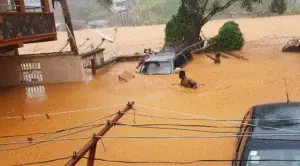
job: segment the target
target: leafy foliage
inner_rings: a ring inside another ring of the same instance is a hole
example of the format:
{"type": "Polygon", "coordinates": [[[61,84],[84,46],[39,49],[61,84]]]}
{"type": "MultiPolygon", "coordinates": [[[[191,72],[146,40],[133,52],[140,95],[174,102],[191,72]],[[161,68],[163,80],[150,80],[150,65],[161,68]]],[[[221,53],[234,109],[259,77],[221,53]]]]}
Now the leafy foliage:
{"type": "Polygon", "coordinates": [[[241,31],[238,24],[233,21],[228,21],[230,22],[226,22],[220,29],[218,35],[214,37],[209,40],[209,44],[217,43],[212,47],[212,50],[217,51],[227,51],[240,50],[243,48],[245,40],[241,31]]]}
{"type": "Polygon", "coordinates": [[[286,4],[284,0],[273,0],[271,4],[271,12],[279,14],[283,14],[287,9],[287,8],[286,4]]]}
{"type": "Polygon", "coordinates": [[[185,38],[187,35],[188,34],[192,32],[192,24],[193,23],[189,22],[188,15],[188,10],[186,6],[182,5],[179,9],[177,15],[173,16],[171,20],[166,24],[165,33],[165,44],[166,42],[168,46],[177,47],[179,47],[187,44],[185,38]]]}
{"type": "MultiPolygon", "coordinates": [[[[202,39],[198,37],[202,28],[212,17],[221,12],[238,3],[239,2],[242,8],[244,8],[248,11],[253,11],[253,5],[256,3],[262,3],[262,0],[181,0],[181,5],[179,9],[177,14],[168,22],[165,31],[165,45],[175,44],[187,46],[193,44],[202,39]]],[[[222,44],[220,48],[229,50],[240,49],[243,47],[244,39],[242,39],[242,35],[240,32],[238,25],[232,22],[227,23],[220,30],[219,36],[211,40],[216,40],[222,44]],[[230,44],[231,41],[235,41],[237,43],[230,44]]],[[[287,10],[285,0],[268,0],[272,2],[271,3],[270,11],[279,14],[283,14],[287,10]]]]}

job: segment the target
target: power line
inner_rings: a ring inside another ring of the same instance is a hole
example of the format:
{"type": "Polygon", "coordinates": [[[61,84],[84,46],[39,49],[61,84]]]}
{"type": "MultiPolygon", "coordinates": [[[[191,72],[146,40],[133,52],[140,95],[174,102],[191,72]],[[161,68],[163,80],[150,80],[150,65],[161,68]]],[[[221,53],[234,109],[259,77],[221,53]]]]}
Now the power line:
{"type": "MultiPolygon", "coordinates": [[[[263,126],[251,124],[246,123],[242,122],[238,122],[242,120],[235,121],[233,120],[222,120],[212,117],[208,117],[192,114],[188,113],[180,112],[169,110],[158,108],[142,105],[138,105],[145,108],[147,108],[164,112],[173,113],[181,115],[185,115],[197,117],[200,120],[218,121],[223,121],[237,124],[246,125],[250,126],[263,128],[267,129],[271,129],[276,130],[285,131],[297,133],[300,133],[300,131],[286,129],[271,127],[267,126],[263,126]]],[[[287,120],[291,120],[293,119],[289,119],[287,120]]]]}
{"type": "MultiPolygon", "coordinates": [[[[146,125],[133,125],[127,124],[119,123],[115,125],[123,126],[127,126],[135,128],[144,128],[153,129],[166,130],[170,130],[187,131],[201,132],[208,133],[226,133],[235,134],[238,132],[226,131],[212,131],[204,130],[194,129],[182,128],[166,127],[152,127],[155,126],[159,126],[159,124],[150,125],[152,124],[146,125]]],[[[172,124],[171,124],[163,124],[161,125],[172,126],[172,124]]]]}
{"type": "MultiPolygon", "coordinates": [[[[153,118],[166,119],[173,120],[190,121],[188,120],[195,121],[201,121],[204,119],[192,118],[176,118],[164,116],[156,116],[144,114],[132,113],[128,113],[126,114],[131,114],[135,116],[139,116],[153,118]]],[[[264,128],[272,127],[272,129],[275,127],[285,126],[298,125],[300,124],[300,122],[298,123],[290,123],[274,125],[265,126],[259,125],[248,124],[246,125],[252,126],[264,128]]],[[[187,126],[194,127],[198,126],[199,127],[216,128],[240,128],[240,126],[223,126],[217,125],[219,126],[205,125],[181,125],[183,126],[187,126]]],[[[292,119],[280,119],[280,121],[290,121],[294,119],[292,119]]],[[[249,121],[253,120],[256,121],[254,120],[260,121],[257,119],[247,119],[244,121],[249,121]]],[[[219,120],[219,119],[216,121],[227,121],[229,120],[219,120]]],[[[280,129],[281,128],[274,128],[276,129],[280,129]]],[[[231,120],[229,121],[234,121],[235,120],[231,120]]],[[[294,132],[298,132],[300,131],[296,131],[294,132]]],[[[277,119],[276,119],[277,121],[279,120],[277,119]]],[[[210,120],[209,120],[207,121],[212,121],[210,120]]],[[[276,121],[274,120],[273,120],[271,121],[276,121]]],[[[267,118],[266,120],[268,120],[267,118]]],[[[213,121],[215,121],[214,119],[213,121]]]]}
{"type": "Polygon", "coordinates": [[[75,127],[64,129],[54,131],[48,132],[39,132],[35,133],[23,134],[12,135],[0,136],[0,140],[1,138],[5,138],[20,137],[24,137],[38,135],[43,135],[54,134],[58,133],[72,130],[82,128],[94,126],[97,126],[95,125],[86,125],[88,126],[75,127]]]}
{"type": "MultiPolygon", "coordinates": [[[[71,141],[89,139],[93,138],[102,139],[224,139],[229,138],[248,137],[268,136],[300,136],[300,134],[243,134],[239,135],[231,135],[211,136],[204,136],[206,135],[200,136],[109,136],[101,137],[97,136],[85,137],[63,138],[55,138],[47,140],[31,141],[14,142],[10,143],[3,143],[6,144],[19,144],[36,143],[34,145],[41,143],[53,142],[64,141],[71,141]]],[[[8,149],[0,150],[0,152],[8,151],[12,150],[21,149],[19,148],[15,148],[11,149],[8,149]]],[[[275,140],[273,139],[265,139],[264,137],[264,140],[275,140]]],[[[27,146],[31,146],[32,144],[31,144],[27,146]]],[[[65,134],[64,136],[61,137],[65,137],[65,134]]]]}
{"type": "Polygon", "coordinates": [[[51,113],[36,114],[21,116],[4,117],[0,117],[0,120],[11,119],[21,119],[22,117],[26,118],[41,117],[46,117],[46,114],[50,116],[51,115],[61,115],[71,113],[83,112],[87,111],[91,111],[107,108],[112,108],[122,106],[124,106],[124,104],[118,104],[116,105],[106,106],[90,108],[82,109],[80,109],[68,111],[59,112],[51,113]]]}
{"type": "MultiPolygon", "coordinates": [[[[134,126],[172,126],[187,127],[195,127],[210,128],[225,129],[223,128],[228,129],[238,129],[241,127],[235,126],[221,126],[207,125],[203,125],[191,124],[193,125],[187,124],[173,124],[159,123],[155,123],[153,124],[134,124],[134,126]]],[[[121,124],[121,125],[125,123],[116,123],[117,125],[121,124]]]]}
{"type": "MultiPolygon", "coordinates": [[[[190,161],[185,161],[187,162],[181,161],[182,162],[178,161],[134,161],[116,160],[112,160],[100,158],[96,158],[82,157],[85,159],[93,159],[98,161],[114,163],[134,164],[179,164],[177,165],[190,164],[204,162],[231,162],[235,161],[242,162],[248,162],[252,161],[259,162],[299,162],[300,160],[275,159],[268,159],[250,160],[242,160],[224,159],[202,159],[190,161]]],[[[31,165],[42,164],[59,161],[69,159],[73,157],[71,156],[67,157],[65,157],[48,160],[36,162],[26,163],[22,164],[12,165],[13,166],[22,166],[31,165]]]]}
{"type": "MultiPolygon", "coordinates": [[[[234,121],[238,122],[245,121],[294,121],[299,120],[300,122],[300,118],[292,119],[246,119],[242,120],[232,119],[215,119],[199,118],[180,118],[174,117],[160,116],[150,115],[146,114],[132,113],[129,112],[125,114],[129,114],[143,117],[156,118],[164,119],[175,120],[190,121],[218,121],[223,122],[234,121]]],[[[197,116],[199,115],[194,115],[197,116]]]]}
{"type": "MultiPolygon", "coordinates": [[[[141,105],[137,105],[144,108],[147,108],[160,111],[166,112],[179,114],[184,115],[193,116],[198,118],[174,118],[175,119],[190,120],[195,120],[212,121],[222,121],[226,122],[230,121],[234,121],[238,122],[243,121],[285,121],[289,120],[290,121],[295,120],[299,120],[300,122],[300,118],[284,119],[243,119],[220,119],[212,117],[202,116],[194,114],[187,113],[170,110],[159,108],[149,106],[141,105]]],[[[172,118],[170,118],[170,119],[174,119],[172,118]]],[[[145,115],[148,116],[150,115],[145,115]]],[[[130,114],[129,112],[128,114],[130,114]]],[[[154,117],[156,117],[155,115],[154,117]]]]}
{"type": "MultiPolygon", "coordinates": [[[[0,150],[0,152],[5,152],[15,150],[17,150],[33,146],[35,146],[42,143],[53,142],[58,141],[71,140],[75,140],[84,139],[82,138],[74,138],[70,139],[62,138],[70,135],[72,135],[82,132],[90,130],[95,128],[98,127],[98,126],[94,127],[91,127],[86,129],[80,130],[72,133],[61,135],[63,136],[58,136],[51,139],[38,141],[22,141],[6,143],[3,143],[3,145],[20,144],[22,144],[33,143],[31,144],[19,147],[13,148],[9,148],[0,150]]],[[[100,125],[99,126],[104,125],[102,124],[100,125]]],[[[88,138],[83,138],[86,139],[88,138]]]]}
{"type": "MultiPolygon", "coordinates": [[[[85,129],[74,132],[73,133],[65,134],[61,136],[56,137],[52,139],[45,140],[39,141],[20,141],[5,143],[0,143],[1,146],[5,145],[20,144],[35,143],[51,142],[52,142],[51,140],[55,141],[56,140],[59,138],[61,138],[72,135],[82,132],[90,130],[104,125],[106,124],[98,124],[100,125],[95,125],[92,127],[85,129]]],[[[0,151],[1,153],[1,149],[0,151]]]]}
{"type": "MultiPolygon", "coordinates": [[[[126,114],[131,114],[135,116],[139,116],[152,118],[167,119],[171,120],[175,120],[190,121],[188,120],[199,121],[205,120],[212,121],[229,121],[227,120],[222,120],[218,119],[214,120],[207,119],[195,118],[176,118],[164,116],[156,116],[144,114],[132,113],[128,113],[126,114]]],[[[293,123],[287,124],[275,125],[265,126],[250,124],[245,123],[241,123],[241,124],[245,124],[249,126],[264,128],[269,129],[284,131],[292,132],[296,133],[300,133],[300,131],[288,130],[283,129],[279,128],[274,128],[277,126],[287,126],[300,124],[300,123],[293,123]]],[[[214,126],[206,125],[202,125],[203,127],[220,128],[222,127],[220,126],[214,126]]],[[[235,126],[221,126],[224,128],[239,128],[241,127],[235,126]]],[[[254,119],[252,120],[256,120],[258,119],[254,119]]],[[[231,119],[230,121],[232,121],[231,119]]]]}
{"type": "MultiPolygon", "coordinates": [[[[136,128],[146,128],[153,129],[166,130],[170,130],[187,131],[203,132],[206,133],[217,133],[219,134],[224,133],[233,134],[237,134],[237,132],[227,131],[216,131],[206,130],[192,129],[184,128],[166,127],[152,127],[155,126],[184,126],[186,125],[176,124],[149,124],[135,125],[119,123],[117,123],[114,125],[125,126],[136,128]]],[[[273,133],[263,132],[247,132],[249,135],[254,133],[255,135],[259,134],[263,135],[267,134],[271,134],[273,133]]],[[[187,125],[185,126],[197,127],[197,125],[187,125]]],[[[281,134],[285,134],[289,135],[292,133],[279,133],[281,134]]],[[[276,134],[275,132],[274,134],[276,134]]]]}
{"type": "MultiPolygon", "coordinates": [[[[269,159],[251,160],[241,160],[223,159],[203,159],[191,161],[184,162],[172,161],[133,161],[117,160],[113,160],[98,158],[92,158],[95,160],[106,162],[118,163],[135,164],[179,164],[181,165],[186,164],[190,164],[204,162],[231,162],[235,161],[244,162],[248,161],[263,162],[299,162],[300,160],[291,160],[269,159]]],[[[85,157],[82,158],[86,159],[90,159],[91,158],[85,157]]]]}
{"type": "MultiPolygon", "coordinates": [[[[43,143],[47,142],[51,142],[53,140],[61,138],[67,136],[75,134],[89,130],[97,127],[101,125],[105,125],[104,124],[100,124],[100,125],[93,127],[92,127],[82,130],[71,133],[56,137],[53,138],[45,141],[41,141],[34,143],[32,141],[30,142],[33,143],[33,144],[23,146],[14,148],[9,148],[0,150],[0,152],[5,152],[9,151],[22,149],[33,146],[43,143]]],[[[108,117],[112,116],[118,113],[120,112],[118,112],[116,113],[114,113],[106,116],[89,122],[79,125],[78,125],[74,127],[79,127],[89,124],[105,119],[108,117]]],[[[18,141],[24,143],[26,143],[30,141],[18,141]]],[[[10,145],[10,143],[5,143],[6,145],[10,145]]],[[[20,144],[17,142],[15,143],[13,144],[20,144]]]]}
{"type": "Polygon", "coordinates": [[[88,125],[95,122],[97,122],[104,119],[112,116],[118,113],[112,113],[114,114],[110,114],[101,118],[91,121],[78,125],[77,125],[73,127],[59,130],[50,132],[44,132],[44,133],[42,132],[38,133],[22,134],[16,135],[0,136],[0,140],[1,138],[5,138],[18,137],[24,136],[41,135],[43,136],[37,137],[36,137],[33,139],[41,138],[45,136],[47,136],[55,134],[66,131],[82,128],[94,126],[98,126],[96,125],[88,125]]]}
{"type": "Polygon", "coordinates": [[[28,163],[14,165],[11,166],[23,166],[30,165],[43,164],[53,162],[64,160],[71,158],[73,157],[71,156],[67,157],[58,158],[49,160],[48,160],[36,162],[28,163]]]}

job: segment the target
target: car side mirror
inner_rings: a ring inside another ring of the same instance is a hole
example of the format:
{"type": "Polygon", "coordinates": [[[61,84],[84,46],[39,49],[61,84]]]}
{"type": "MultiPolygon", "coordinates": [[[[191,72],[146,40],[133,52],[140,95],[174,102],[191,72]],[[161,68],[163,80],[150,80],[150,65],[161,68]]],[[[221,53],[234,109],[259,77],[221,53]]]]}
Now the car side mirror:
{"type": "Polygon", "coordinates": [[[178,73],[183,69],[179,68],[175,68],[174,73],[176,74],[178,73]]]}

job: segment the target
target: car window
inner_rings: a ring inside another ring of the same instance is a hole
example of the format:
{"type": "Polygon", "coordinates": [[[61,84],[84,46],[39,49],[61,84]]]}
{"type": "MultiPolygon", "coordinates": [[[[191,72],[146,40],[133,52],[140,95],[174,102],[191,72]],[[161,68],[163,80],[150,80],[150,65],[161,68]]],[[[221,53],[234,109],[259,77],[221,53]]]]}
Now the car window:
{"type": "Polygon", "coordinates": [[[185,57],[181,54],[178,56],[177,56],[174,62],[174,68],[179,68],[183,66],[186,62],[186,61],[185,57]]]}
{"type": "Polygon", "coordinates": [[[262,160],[299,160],[300,158],[300,150],[296,149],[270,149],[264,150],[258,149],[260,150],[251,150],[248,155],[247,160],[252,160],[247,162],[246,166],[299,166],[300,164],[300,162],[298,161],[267,161],[269,162],[259,161],[262,160]]]}
{"type": "Polygon", "coordinates": [[[144,63],[144,64],[141,69],[141,72],[147,74],[170,74],[172,71],[171,62],[148,62],[144,63]]]}

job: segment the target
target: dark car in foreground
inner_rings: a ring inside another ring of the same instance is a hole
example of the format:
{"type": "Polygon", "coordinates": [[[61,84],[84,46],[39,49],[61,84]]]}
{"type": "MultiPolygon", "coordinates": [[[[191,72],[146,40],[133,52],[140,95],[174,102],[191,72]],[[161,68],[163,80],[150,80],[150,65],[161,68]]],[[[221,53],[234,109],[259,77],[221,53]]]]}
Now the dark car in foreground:
{"type": "Polygon", "coordinates": [[[300,166],[300,135],[295,135],[295,131],[300,131],[300,102],[296,102],[292,103],[278,103],[253,106],[245,115],[238,133],[235,155],[232,164],[234,166],[300,166]],[[274,160],[272,161],[263,161],[265,160],[274,160]]]}
{"type": "Polygon", "coordinates": [[[144,64],[142,65],[140,69],[140,73],[147,74],[162,74],[160,75],[166,74],[170,74],[175,73],[175,69],[182,68],[192,60],[192,54],[189,52],[184,52],[182,53],[180,49],[174,48],[169,48],[157,53],[156,53],[145,60],[144,64]]]}

